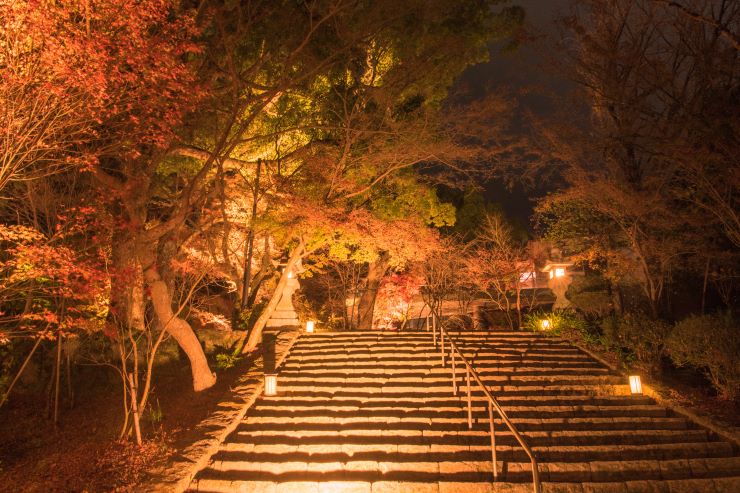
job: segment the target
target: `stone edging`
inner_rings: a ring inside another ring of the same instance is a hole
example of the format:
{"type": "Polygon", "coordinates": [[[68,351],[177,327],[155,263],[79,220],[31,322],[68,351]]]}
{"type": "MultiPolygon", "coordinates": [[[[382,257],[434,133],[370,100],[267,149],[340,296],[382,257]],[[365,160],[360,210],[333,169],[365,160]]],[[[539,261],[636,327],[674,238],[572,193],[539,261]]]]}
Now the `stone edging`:
{"type": "MultiPolygon", "coordinates": [[[[658,383],[650,383],[642,382],[643,394],[654,399],[657,403],[670,409],[716,434],[725,440],[733,444],[735,448],[740,449],[740,431],[723,425],[706,416],[702,416],[697,414],[692,410],[682,406],[674,400],[666,396],[670,388],[658,383]]],[[[572,341],[567,341],[571,344],[591,357],[612,370],[627,378],[628,376],[624,371],[618,368],[593,351],[583,346],[572,341]]]]}
{"type": "MultiPolygon", "coordinates": [[[[196,473],[207,466],[209,461],[229,434],[235,430],[250,408],[261,394],[264,387],[264,381],[261,377],[260,357],[258,357],[233,390],[227,404],[229,408],[225,411],[216,411],[196,426],[206,428],[205,436],[176,455],[176,461],[167,465],[164,470],[156,473],[153,479],[140,486],[137,491],[149,493],[181,493],[188,489],[196,473]],[[207,431],[215,427],[217,431],[207,431]]],[[[289,337],[280,341],[280,333],[278,336],[276,369],[281,366],[295,342],[302,333],[298,328],[293,331],[282,331],[289,337]]]]}

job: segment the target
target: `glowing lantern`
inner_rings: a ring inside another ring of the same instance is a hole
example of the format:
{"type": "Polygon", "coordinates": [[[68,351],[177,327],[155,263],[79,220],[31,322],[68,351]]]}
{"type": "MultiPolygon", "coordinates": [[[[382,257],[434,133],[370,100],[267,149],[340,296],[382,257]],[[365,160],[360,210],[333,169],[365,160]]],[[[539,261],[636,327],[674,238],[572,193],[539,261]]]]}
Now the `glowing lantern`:
{"type": "Polygon", "coordinates": [[[642,394],[642,389],[640,376],[636,375],[630,375],[629,378],[630,388],[631,392],[633,395],[642,394]]]}
{"type": "Polygon", "coordinates": [[[310,321],[310,320],[306,322],[306,332],[309,333],[313,333],[314,331],[314,325],[315,325],[314,321],[310,321]]]}
{"type": "Polygon", "coordinates": [[[565,275],[565,268],[556,268],[555,271],[555,277],[564,277],[565,275]]]}
{"type": "Polygon", "coordinates": [[[289,278],[287,279],[292,279],[293,277],[293,272],[291,271],[289,271],[287,277],[289,278]]]}
{"type": "Polygon", "coordinates": [[[548,330],[551,326],[551,322],[547,319],[543,319],[540,323],[542,330],[548,330]]]}
{"type": "Polygon", "coordinates": [[[275,396],[277,393],[277,374],[265,374],[265,379],[264,396],[275,396]]]}

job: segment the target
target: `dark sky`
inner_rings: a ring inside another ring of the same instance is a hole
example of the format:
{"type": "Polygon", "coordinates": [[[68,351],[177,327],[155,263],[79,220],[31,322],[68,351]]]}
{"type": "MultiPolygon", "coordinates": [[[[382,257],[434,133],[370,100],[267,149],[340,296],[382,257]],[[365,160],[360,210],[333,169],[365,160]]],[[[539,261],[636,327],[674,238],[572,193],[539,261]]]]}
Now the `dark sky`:
{"type": "MultiPolygon", "coordinates": [[[[526,42],[513,51],[501,52],[502,44],[492,44],[489,62],[470,67],[460,78],[459,83],[477,93],[503,86],[515,91],[530,87],[547,92],[564,93],[570,84],[556,73],[554,66],[558,56],[555,46],[558,34],[555,19],[568,12],[570,0],[518,0],[510,3],[524,7],[526,14],[525,29],[532,40],[526,42]]],[[[532,212],[533,204],[531,198],[543,192],[543,185],[537,190],[526,190],[519,186],[510,191],[501,183],[493,182],[485,185],[487,199],[501,204],[506,214],[513,219],[527,225],[532,212]]],[[[548,112],[547,106],[536,96],[529,96],[519,101],[528,109],[536,113],[548,112]]]]}

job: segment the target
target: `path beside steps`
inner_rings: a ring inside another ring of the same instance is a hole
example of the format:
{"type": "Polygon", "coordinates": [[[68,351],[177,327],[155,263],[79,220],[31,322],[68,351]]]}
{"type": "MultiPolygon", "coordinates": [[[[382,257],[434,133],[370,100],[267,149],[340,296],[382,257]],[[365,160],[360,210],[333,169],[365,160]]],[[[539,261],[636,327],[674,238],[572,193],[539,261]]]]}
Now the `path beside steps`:
{"type": "MultiPolygon", "coordinates": [[[[198,473],[189,491],[208,492],[303,492],[424,493],[532,492],[531,467],[527,457],[500,419],[496,421],[499,476],[497,484],[492,484],[487,412],[481,391],[474,392],[474,429],[468,430],[463,374],[459,375],[460,397],[452,394],[451,369],[442,367],[440,353],[434,349],[430,332],[373,332],[306,333],[297,340],[279,372],[277,397],[260,397],[206,468],[198,473]]],[[[453,336],[536,453],[545,492],[653,492],[740,493],[740,452],[708,431],[643,396],[607,395],[603,389],[626,384],[624,379],[567,342],[524,332],[461,332],[453,336]]]]}

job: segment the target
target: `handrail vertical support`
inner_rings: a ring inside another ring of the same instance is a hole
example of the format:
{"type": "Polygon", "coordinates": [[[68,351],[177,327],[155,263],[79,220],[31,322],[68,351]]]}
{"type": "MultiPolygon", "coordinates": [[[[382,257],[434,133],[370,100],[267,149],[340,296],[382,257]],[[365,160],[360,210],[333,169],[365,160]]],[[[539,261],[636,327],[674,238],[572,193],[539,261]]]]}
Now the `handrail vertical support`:
{"type": "Polygon", "coordinates": [[[468,428],[472,430],[472,409],[471,394],[470,371],[466,365],[466,371],[467,393],[467,398],[468,428]]]}
{"type": "Polygon", "coordinates": [[[450,355],[452,363],[452,377],[453,391],[453,395],[457,396],[458,394],[458,390],[456,374],[456,360],[454,351],[450,350],[450,355]]]}
{"type": "Polygon", "coordinates": [[[497,468],[497,456],[496,449],[495,428],[493,414],[493,405],[490,401],[488,404],[488,409],[490,428],[491,439],[492,461],[492,468],[494,481],[496,481],[498,473],[497,468]]]}
{"type": "Polygon", "coordinates": [[[437,345],[437,324],[436,315],[432,312],[431,316],[432,320],[432,328],[433,340],[433,344],[436,349],[437,345]]]}
{"type": "Polygon", "coordinates": [[[446,365],[445,350],[445,345],[444,336],[445,332],[440,325],[440,332],[441,354],[441,362],[443,367],[447,366],[446,365]]]}

